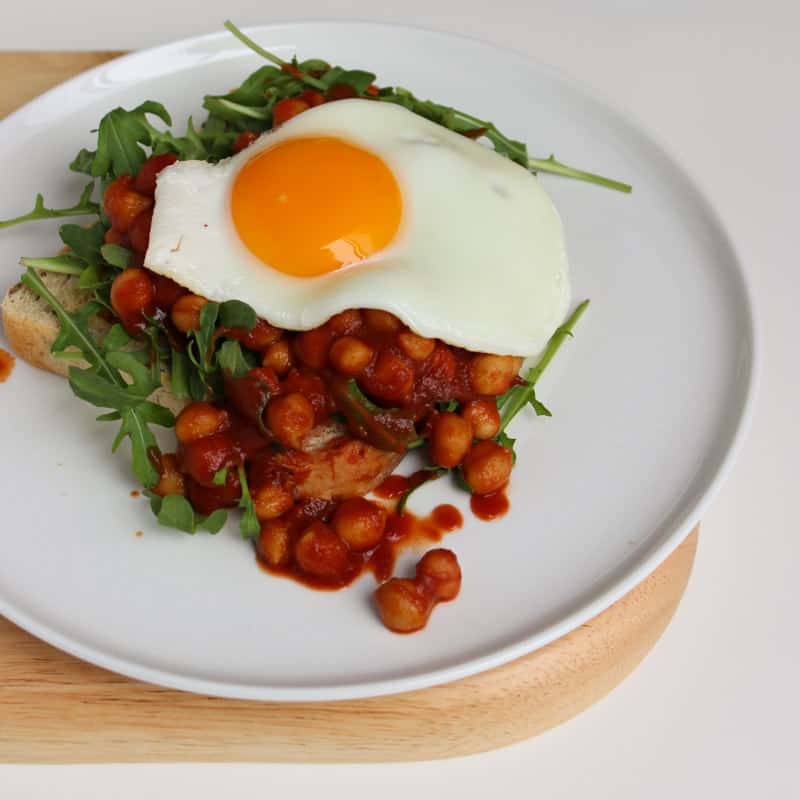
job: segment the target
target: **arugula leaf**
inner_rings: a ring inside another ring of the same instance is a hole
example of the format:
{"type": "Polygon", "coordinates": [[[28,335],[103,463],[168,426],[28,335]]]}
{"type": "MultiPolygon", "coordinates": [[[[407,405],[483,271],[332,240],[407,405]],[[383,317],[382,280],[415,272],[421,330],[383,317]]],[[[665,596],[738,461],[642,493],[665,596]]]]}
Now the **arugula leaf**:
{"type": "Polygon", "coordinates": [[[125,437],[129,438],[131,442],[132,462],[133,470],[137,477],[145,487],[151,488],[159,482],[160,474],[154,465],[152,457],[160,453],[155,437],[148,426],[151,423],[168,427],[174,424],[174,418],[168,409],[149,402],[145,402],[136,407],[120,412],[121,425],[120,430],[112,446],[112,453],[116,451],[125,437]]]}
{"type": "Polygon", "coordinates": [[[516,464],[517,456],[515,449],[516,440],[507,435],[504,431],[500,431],[494,438],[494,441],[507,449],[511,450],[513,458],[512,464],[516,464]]]}
{"type": "Polygon", "coordinates": [[[21,258],[19,263],[23,266],[55,273],[74,275],[81,275],[85,269],[86,265],[84,261],[70,254],[66,253],[59,256],[51,257],[35,258],[25,257],[21,258]]]}
{"type": "Polygon", "coordinates": [[[187,499],[181,495],[167,495],[163,498],[148,491],[152,510],[161,525],[178,529],[193,535],[198,530],[204,530],[212,534],[218,533],[227,521],[227,512],[223,509],[218,509],[206,517],[197,514],[187,499]]]}
{"type": "Polygon", "coordinates": [[[215,486],[221,486],[225,485],[227,479],[228,471],[228,467],[224,467],[215,473],[212,481],[215,486]]]}
{"type": "Polygon", "coordinates": [[[240,378],[247,374],[255,365],[249,362],[245,356],[239,343],[234,340],[226,340],[220,348],[218,355],[218,363],[221,369],[228,375],[233,378],[240,378]]]}
{"type": "Polygon", "coordinates": [[[72,171],[89,175],[92,175],[92,167],[96,154],[95,152],[82,148],[71,163],[69,165],[69,169],[72,171]]]}
{"type": "Polygon", "coordinates": [[[230,300],[222,303],[219,308],[219,321],[221,326],[227,328],[243,328],[248,331],[252,330],[256,326],[258,318],[256,312],[247,304],[241,301],[235,300],[230,300]]]}
{"type": "Polygon", "coordinates": [[[171,356],[169,373],[170,377],[170,389],[173,395],[179,399],[189,399],[191,396],[189,385],[189,379],[190,363],[186,354],[172,349],[171,356]]]}
{"type": "MultiPolygon", "coordinates": [[[[572,330],[589,305],[589,300],[584,300],[561,326],[552,335],[544,352],[535,366],[531,368],[524,383],[513,387],[498,400],[498,406],[500,410],[501,420],[498,437],[502,435],[510,422],[526,405],[530,404],[533,408],[537,415],[552,416],[551,412],[536,397],[535,386],[541,375],[567,337],[573,335],[572,330]]],[[[496,436],[495,440],[500,441],[496,436]]]]}
{"type": "Polygon", "coordinates": [[[88,264],[98,264],[102,261],[101,249],[107,228],[99,221],[88,228],[80,225],[72,224],[66,224],[59,227],[59,234],[64,244],[68,246],[74,255],[83,260],[88,264]]]}
{"type": "Polygon", "coordinates": [[[100,264],[90,264],[81,271],[78,283],[79,288],[89,290],[94,289],[96,290],[102,287],[110,286],[112,279],[104,276],[105,270],[100,264]]]}
{"type": "Polygon", "coordinates": [[[238,471],[242,493],[239,505],[244,511],[240,524],[241,538],[250,539],[256,538],[260,532],[260,524],[257,517],[254,503],[251,497],[244,467],[240,465],[238,471]]]}
{"type": "Polygon", "coordinates": [[[473,494],[473,489],[466,480],[463,474],[461,466],[459,466],[453,470],[453,476],[456,483],[459,488],[465,491],[469,494],[473,494]]]}
{"type": "Polygon", "coordinates": [[[132,251],[117,244],[103,244],[100,248],[100,252],[104,260],[109,264],[120,269],[126,269],[133,254],[132,251]]]}
{"type": "Polygon", "coordinates": [[[61,217],[92,215],[100,215],[100,205],[91,200],[95,181],[91,181],[84,189],[77,203],[70,207],[59,209],[45,208],[42,194],[37,194],[33,210],[28,213],[15,218],[0,221],[0,230],[28,221],[61,217]]]}

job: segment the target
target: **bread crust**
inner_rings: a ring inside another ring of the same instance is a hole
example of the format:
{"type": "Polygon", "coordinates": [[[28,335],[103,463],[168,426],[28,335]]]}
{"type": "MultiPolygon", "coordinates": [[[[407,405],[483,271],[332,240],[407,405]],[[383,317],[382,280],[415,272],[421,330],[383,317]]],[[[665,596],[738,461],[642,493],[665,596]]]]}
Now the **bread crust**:
{"type": "MultiPolygon", "coordinates": [[[[336,421],[330,421],[315,428],[303,441],[302,452],[283,453],[280,459],[281,466],[294,474],[297,497],[344,498],[366,494],[382,482],[402,460],[402,454],[379,450],[360,440],[347,435],[346,428],[336,421]]],[[[50,350],[60,328],[57,318],[48,305],[21,283],[10,288],[0,305],[6,337],[18,356],[35,367],[66,377],[70,366],[85,366],[85,362],[53,358],[50,350]]],[[[90,293],[78,289],[76,278],[41,271],[41,276],[48,288],[71,313],[90,299],[90,293]]],[[[176,398],[165,386],[155,391],[150,399],[178,414],[186,403],[176,398]]],[[[95,316],[90,321],[90,330],[100,337],[110,326],[95,316]]]]}

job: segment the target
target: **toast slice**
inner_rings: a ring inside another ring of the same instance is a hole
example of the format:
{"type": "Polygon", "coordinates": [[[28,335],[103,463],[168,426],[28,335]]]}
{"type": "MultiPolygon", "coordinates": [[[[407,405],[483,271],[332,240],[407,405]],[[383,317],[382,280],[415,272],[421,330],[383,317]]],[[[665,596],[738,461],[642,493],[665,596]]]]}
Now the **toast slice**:
{"type": "MultiPolygon", "coordinates": [[[[366,494],[384,480],[402,460],[401,454],[379,450],[360,440],[350,437],[340,423],[332,420],[318,426],[305,437],[301,451],[283,460],[282,467],[295,474],[297,497],[343,498],[366,494]]],[[[59,330],[58,319],[47,303],[21,283],[10,288],[0,305],[5,333],[12,348],[22,359],[36,367],[66,377],[70,366],[85,366],[85,362],[53,358],[50,350],[59,330]]],[[[74,312],[91,298],[91,292],[79,288],[77,277],[48,272],[39,272],[46,286],[69,312],[74,312]]],[[[154,392],[150,399],[178,414],[187,403],[177,398],[164,386],[154,392]]],[[[90,330],[100,338],[110,328],[107,322],[95,317],[89,321],[90,330]]],[[[168,374],[162,377],[168,383],[168,374]]]]}

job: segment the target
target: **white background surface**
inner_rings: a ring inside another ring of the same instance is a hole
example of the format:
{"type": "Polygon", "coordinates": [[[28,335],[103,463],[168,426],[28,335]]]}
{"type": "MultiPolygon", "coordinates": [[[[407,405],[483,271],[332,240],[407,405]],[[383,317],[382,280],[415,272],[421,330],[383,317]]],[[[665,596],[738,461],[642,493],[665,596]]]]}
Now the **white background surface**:
{"type": "Polygon", "coordinates": [[[795,721],[800,702],[797,680],[800,654],[797,614],[800,591],[791,583],[800,552],[792,505],[799,485],[794,455],[800,443],[797,407],[800,398],[794,309],[800,283],[794,233],[800,201],[796,150],[800,135],[800,108],[798,104],[800,8],[795,2],[645,1],[480,3],[407,0],[402,6],[340,0],[334,8],[318,0],[307,0],[296,10],[232,0],[208,12],[199,5],[140,0],[134,5],[85,0],[49,4],[45,28],[41,4],[17,4],[0,27],[0,48],[134,49],[218,28],[225,14],[241,24],[332,16],[402,22],[469,34],[520,50],[575,77],[609,97],[671,145],[715,205],[729,229],[755,287],[764,355],[761,391],[753,427],[738,464],[706,518],[693,578],[674,622],[645,663],[607,699],[569,723],[537,739],[488,754],[446,762],[374,766],[242,765],[0,766],[0,797],[13,798],[241,797],[257,795],[395,798],[414,791],[422,796],[530,796],[560,798],[790,797],[797,793],[795,721]]]}

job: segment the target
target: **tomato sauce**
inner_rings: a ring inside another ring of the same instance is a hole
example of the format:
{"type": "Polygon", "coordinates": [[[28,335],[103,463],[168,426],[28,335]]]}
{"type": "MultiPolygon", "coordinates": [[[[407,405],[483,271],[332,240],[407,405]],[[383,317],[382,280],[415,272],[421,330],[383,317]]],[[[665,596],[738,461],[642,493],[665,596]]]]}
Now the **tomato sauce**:
{"type": "Polygon", "coordinates": [[[470,505],[471,509],[474,515],[478,518],[485,521],[490,521],[498,518],[506,514],[510,506],[506,491],[506,486],[498,491],[490,494],[483,495],[471,494],[470,505]]]}
{"type": "Polygon", "coordinates": [[[4,349],[0,349],[0,383],[5,382],[10,376],[15,365],[15,357],[10,353],[4,349]]]}

